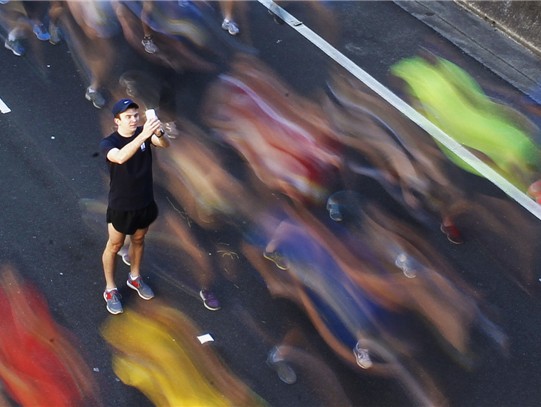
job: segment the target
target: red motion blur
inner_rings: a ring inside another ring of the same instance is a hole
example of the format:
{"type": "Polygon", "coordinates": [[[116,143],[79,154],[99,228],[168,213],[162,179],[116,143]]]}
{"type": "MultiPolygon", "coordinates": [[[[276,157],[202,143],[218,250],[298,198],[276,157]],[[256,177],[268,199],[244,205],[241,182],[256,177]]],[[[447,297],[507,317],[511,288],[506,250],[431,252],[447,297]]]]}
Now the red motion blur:
{"type": "Polygon", "coordinates": [[[0,332],[0,380],[5,384],[5,389],[11,398],[22,406],[48,405],[58,407],[99,405],[96,388],[88,368],[73,346],[73,339],[65,329],[56,324],[49,313],[46,301],[36,289],[20,281],[12,269],[4,266],[0,274],[0,308],[2,312],[2,328],[0,332]]]}

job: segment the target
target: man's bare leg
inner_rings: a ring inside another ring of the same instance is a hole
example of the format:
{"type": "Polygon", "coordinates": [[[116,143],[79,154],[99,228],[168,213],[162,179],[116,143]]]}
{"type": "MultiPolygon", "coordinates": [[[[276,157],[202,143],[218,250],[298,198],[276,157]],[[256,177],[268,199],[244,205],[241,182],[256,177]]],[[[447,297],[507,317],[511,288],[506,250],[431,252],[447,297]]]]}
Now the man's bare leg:
{"type": "Polygon", "coordinates": [[[140,268],[142,260],[144,249],[144,239],[147,232],[148,228],[143,229],[138,229],[134,234],[130,236],[130,263],[131,261],[130,273],[133,280],[139,276],[140,276],[140,268]]]}
{"type": "Polygon", "coordinates": [[[117,287],[114,279],[114,275],[116,267],[116,256],[123,244],[125,239],[125,234],[118,232],[110,222],[108,225],[108,240],[104,251],[102,257],[103,266],[106,283],[106,291],[117,287]]]}

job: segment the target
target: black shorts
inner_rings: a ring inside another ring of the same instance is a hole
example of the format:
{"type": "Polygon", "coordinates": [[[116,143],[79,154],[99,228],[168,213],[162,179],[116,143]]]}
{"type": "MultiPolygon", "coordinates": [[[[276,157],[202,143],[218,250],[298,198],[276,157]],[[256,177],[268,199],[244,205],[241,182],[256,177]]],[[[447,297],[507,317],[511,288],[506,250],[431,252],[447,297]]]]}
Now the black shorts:
{"type": "Polygon", "coordinates": [[[155,221],[158,215],[158,208],[155,202],[153,202],[145,208],[129,211],[124,211],[108,208],[107,210],[106,219],[107,223],[111,223],[116,230],[127,235],[132,235],[139,229],[145,229],[152,223],[155,221]]]}

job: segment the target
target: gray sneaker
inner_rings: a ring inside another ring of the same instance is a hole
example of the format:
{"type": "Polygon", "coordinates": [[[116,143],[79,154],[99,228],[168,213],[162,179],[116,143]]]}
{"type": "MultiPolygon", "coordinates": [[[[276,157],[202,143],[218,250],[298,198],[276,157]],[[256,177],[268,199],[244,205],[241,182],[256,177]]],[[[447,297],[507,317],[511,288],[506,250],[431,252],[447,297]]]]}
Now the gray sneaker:
{"type": "Polygon", "coordinates": [[[62,41],[62,36],[61,31],[59,27],[52,23],[50,23],[49,26],[49,30],[50,36],[49,41],[52,45],[56,45],[62,41]]]}
{"type": "Polygon", "coordinates": [[[221,26],[223,30],[228,31],[229,34],[234,36],[235,35],[239,34],[240,31],[236,23],[232,20],[224,19],[221,26]]]}
{"type": "Polygon", "coordinates": [[[356,359],[357,365],[361,367],[363,369],[368,369],[372,367],[373,363],[370,357],[368,349],[362,348],[361,347],[358,341],[357,343],[354,349],[353,348],[353,353],[356,359]]]}
{"type": "Polygon", "coordinates": [[[416,262],[404,252],[400,252],[397,256],[395,260],[395,264],[398,268],[402,270],[405,277],[410,278],[415,278],[417,274],[415,268],[416,262]]]}
{"type": "Polygon", "coordinates": [[[154,296],[153,290],[145,283],[144,282],[141,276],[136,277],[138,278],[132,280],[131,277],[128,278],[127,283],[128,287],[129,287],[137,291],[140,297],[146,300],[151,300],[154,296]]]}
{"type": "Polygon", "coordinates": [[[127,74],[122,74],[119,79],[119,84],[124,88],[127,95],[132,98],[138,98],[137,84],[135,80],[130,78],[127,74]]]}
{"type": "Polygon", "coordinates": [[[342,214],[340,210],[339,204],[330,199],[329,199],[326,206],[329,213],[330,218],[335,221],[339,222],[343,220],[343,218],[342,214]]]}
{"type": "Polygon", "coordinates": [[[91,101],[96,108],[100,109],[104,107],[106,102],[102,95],[97,91],[93,89],[90,87],[88,87],[85,93],[85,98],[89,101],[91,101]]]}
{"type": "Polygon", "coordinates": [[[141,42],[146,52],[152,54],[156,53],[160,50],[158,48],[153,41],[152,37],[150,36],[145,36],[141,42]]]}
{"type": "Polygon", "coordinates": [[[108,311],[112,314],[118,314],[123,312],[123,308],[120,300],[121,296],[117,289],[114,289],[109,291],[104,291],[103,296],[107,304],[106,306],[108,311]]]}
{"type": "Polygon", "coordinates": [[[12,51],[14,55],[19,56],[25,55],[26,51],[20,39],[9,40],[9,39],[5,41],[5,48],[6,48],[12,51]]]}
{"type": "Polygon", "coordinates": [[[128,266],[131,266],[131,260],[129,255],[129,251],[124,246],[117,254],[121,257],[122,261],[128,266]]]}
{"type": "Polygon", "coordinates": [[[268,357],[266,362],[268,366],[275,370],[280,380],[287,384],[293,384],[296,382],[297,378],[296,374],[292,367],[284,360],[279,351],[278,347],[273,347],[269,353],[268,357]]]}

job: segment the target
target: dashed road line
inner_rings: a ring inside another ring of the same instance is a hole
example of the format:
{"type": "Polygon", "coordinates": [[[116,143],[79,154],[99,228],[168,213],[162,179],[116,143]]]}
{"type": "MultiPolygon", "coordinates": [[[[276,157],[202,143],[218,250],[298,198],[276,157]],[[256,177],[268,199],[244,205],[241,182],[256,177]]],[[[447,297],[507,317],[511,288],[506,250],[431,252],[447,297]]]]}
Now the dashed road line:
{"type": "Polygon", "coordinates": [[[11,112],[11,110],[5,103],[1,98],[0,100],[0,112],[4,114],[7,113],[11,112]]]}
{"type": "Polygon", "coordinates": [[[541,220],[541,206],[489,166],[421,114],[414,109],[330,44],[292,15],[271,0],[257,0],[263,5],[323,52],[375,92],[438,141],[462,159],[484,177],[521,205],[532,214],[541,220]]]}

